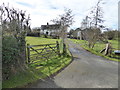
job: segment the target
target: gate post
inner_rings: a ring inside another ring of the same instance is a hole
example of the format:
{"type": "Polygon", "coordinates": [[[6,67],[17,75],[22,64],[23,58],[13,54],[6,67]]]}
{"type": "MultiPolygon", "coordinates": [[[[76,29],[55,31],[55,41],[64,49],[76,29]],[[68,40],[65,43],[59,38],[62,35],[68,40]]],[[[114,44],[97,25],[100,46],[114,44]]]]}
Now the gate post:
{"type": "Polygon", "coordinates": [[[60,57],[60,50],[58,41],[56,41],[57,47],[57,52],[60,57]]]}
{"type": "Polygon", "coordinates": [[[30,44],[27,44],[27,58],[29,64],[30,62],[30,47],[29,49],[30,44]]]}
{"type": "Polygon", "coordinates": [[[63,43],[63,54],[66,55],[66,45],[67,44],[63,43]]]}

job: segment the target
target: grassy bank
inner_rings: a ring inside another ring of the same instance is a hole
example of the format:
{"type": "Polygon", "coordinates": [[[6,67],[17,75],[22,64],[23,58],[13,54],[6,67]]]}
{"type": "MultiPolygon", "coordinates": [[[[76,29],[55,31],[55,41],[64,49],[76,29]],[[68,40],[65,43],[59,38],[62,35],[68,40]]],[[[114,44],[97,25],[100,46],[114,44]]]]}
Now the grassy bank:
{"type": "MultiPolygon", "coordinates": [[[[54,55],[53,57],[49,58],[49,62],[47,63],[43,62],[45,63],[36,63],[28,65],[27,66],[28,69],[18,73],[9,78],[9,80],[3,81],[3,86],[1,87],[6,88],[8,88],[23,87],[27,85],[29,84],[27,83],[32,83],[37,81],[39,79],[47,77],[57,72],[66,66],[71,62],[71,55],[68,50],[66,51],[70,54],[69,55],[63,56],[54,55]],[[43,68],[41,68],[40,64],[41,64],[45,67],[43,68]]],[[[50,43],[56,43],[56,41],[62,42],[60,41],[62,40],[54,39],[43,38],[37,37],[26,37],[27,44],[28,42],[31,45],[47,44],[50,43]]],[[[61,49],[62,51],[62,44],[60,44],[60,50],[62,53],[61,49]]]]}
{"type": "MultiPolygon", "coordinates": [[[[88,47],[88,45],[87,41],[83,40],[71,39],[69,39],[75,43],[82,45],[80,46],[94,54],[104,57],[110,60],[116,61],[120,61],[118,58],[120,56],[114,55],[114,52],[112,52],[112,56],[111,57],[103,55],[104,54],[100,53],[101,50],[105,48],[106,44],[105,44],[102,42],[97,42],[94,47],[95,48],[91,49],[88,47]]],[[[118,48],[118,41],[116,40],[109,40],[110,43],[111,41],[112,47],[113,48],[115,49],[113,50],[117,50],[118,48]]]]}

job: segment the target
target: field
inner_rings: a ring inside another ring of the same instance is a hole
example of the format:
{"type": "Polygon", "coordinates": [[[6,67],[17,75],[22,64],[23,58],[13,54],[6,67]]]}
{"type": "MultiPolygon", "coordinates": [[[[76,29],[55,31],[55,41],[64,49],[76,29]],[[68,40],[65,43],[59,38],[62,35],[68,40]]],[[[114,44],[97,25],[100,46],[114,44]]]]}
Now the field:
{"type": "MultiPolygon", "coordinates": [[[[106,44],[105,44],[102,42],[97,42],[94,47],[93,49],[88,48],[88,44],[87,41],[83,40],[71,39],[69,39],[75,43],[77,43],[81,45],[81,47],[82,47],[91,52],[97,55],[102,56],[110,60],[116,61],[120,61],[119,59],[120,57],[114,54],[114,52],[113,52],[112,53],[111,57],[107,56],[105,56],[99,52],[101,51],[101,50],[105,48],[106,44]]],[[[112,48],[115,48],[112,50],[115,51],[114,50],[118,50],[118,41],[116,40],[109,40],[110,44],[111,42],[112,48]]]]}
{"type": "Polygon", "coordinates": [[[32,45],[47,44],[50,43],[56,43],[56,41],[61,41],[58,39],[51,39],[47,38],[35,37],[26,37],[26,42],[32,45]]]}
{"type": "MultiPolygon", "coordinates": [[[[19,87],[23,87],[29,83],[32,83],[39,79],[44,78],[51,75],[56,73],[61,69],[68,65],[71,61],[71,56],[68,56],[71,54],[64,56],[63,55],[59,56],[58,55],[54,55],[47,60],[50,62],[46,62],[46,61],[39,63],[41,62],[31,63],[33,64],[28,64],[28,69],[24,72],[20,72],[19,74],[15,75],[13,75],[10,79],[3,82],[3,88],[10,88],[19,87]],[[42,69],[41,67],[42,65],[42,69]]],[[[37,37],[26,37],[26,44],[34,45],[45,44],[56,43],[56,41],[59,41],[59,43],[62,41],[57,39],[52,39],[37,37]]],[[[62,44],[60,44],[60,51],[62,52],[62,44]]],[[[68,49],[67,52],[69,53],[68,49]]]]}

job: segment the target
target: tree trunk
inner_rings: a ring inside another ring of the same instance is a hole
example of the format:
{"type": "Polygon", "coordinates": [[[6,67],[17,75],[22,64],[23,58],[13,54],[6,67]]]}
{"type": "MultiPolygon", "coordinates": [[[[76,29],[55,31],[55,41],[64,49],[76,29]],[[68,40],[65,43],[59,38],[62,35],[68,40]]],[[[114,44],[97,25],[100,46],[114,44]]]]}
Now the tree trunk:
{"type": "Polygon", "coordinates": [[[100,53],[104,52],[105,50],[105,48],[101,50],[100,53]]]}
{"type": "Polygon", "coordinates": [[[111,55],[112,51],[112,48],[110,43],[107,43],[106,46],[105,50],[105,54],[103,55],[111,55]]]}

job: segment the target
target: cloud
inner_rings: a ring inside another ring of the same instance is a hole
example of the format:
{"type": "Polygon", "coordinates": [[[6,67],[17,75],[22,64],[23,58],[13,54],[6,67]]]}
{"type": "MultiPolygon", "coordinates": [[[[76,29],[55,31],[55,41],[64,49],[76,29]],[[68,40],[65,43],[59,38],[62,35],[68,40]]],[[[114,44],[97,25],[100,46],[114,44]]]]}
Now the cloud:
{"type": "Polygon", "coordinates": [[[32,8],[36,7],[32,5],[27,3],[21,2],[15,2],[18,4],[31,8],[32,8]]]}
{"type": "Polygon", "coordinates": [[[116,29],[118,28],[118,0],[109,0],[109,3],[107,0],[106,3],[103,7],[104,15],[105,25],[111,28],[116,29]]]}
{"type": "MultiPolygon", "coordinates": [[[[86,15],[89,15],[89,13],[92,7],[96,5],[97,1],[98,0],[2,0],[0,3],[1,4],[3,2],[8,3],[9,1],[10,6],[16,8],[18,8],[24,11],[24,10],[28,13],[26,14],[30,14],[31,18],[31,27],[39,27],[43,24],[45,24],[56,17],[64,12],[64,7],[66,7],[72,9],[74,16],[75,14],[74,18],[75,22],[72,27],[72,28],[76,28],[81,26],[81,23],[83,19],[84,19],[86,15]]],[[[101,5],[103,9],[104,13],[104,17],[103,19],[105,20],[104,24],[108,27],[112,28],[117,29],[118,25],[118,0],[102,0],[107,3],[102,5],[101,5]]]]}

